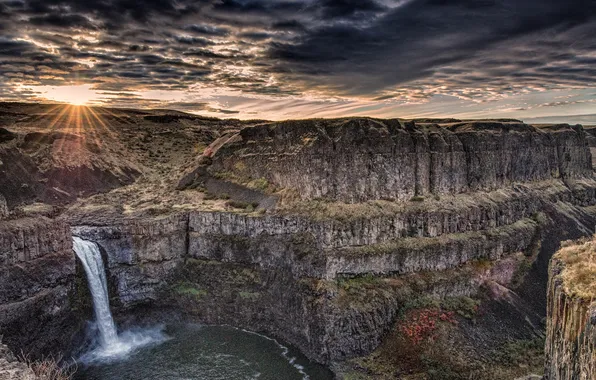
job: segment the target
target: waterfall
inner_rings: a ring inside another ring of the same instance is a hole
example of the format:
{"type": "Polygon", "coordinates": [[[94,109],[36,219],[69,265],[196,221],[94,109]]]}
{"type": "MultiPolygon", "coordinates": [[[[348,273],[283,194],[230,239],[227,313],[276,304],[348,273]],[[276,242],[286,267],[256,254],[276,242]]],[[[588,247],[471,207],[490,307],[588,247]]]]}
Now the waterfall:
{"type": "Polygon", "coordinates": [[[73,237],[73,247],[76,254],[83,266],[86,273],[89,287],[92,297],[96,321],[100,334],[101,343],[104,348],[117,345],[119,342],[115,326],[110,309],[106,276],[102,258],[97,244],[93,242],[84,240],[77,237],[73,237]]]}
{"type": "Polygon", "coordinates": [[[89,287],[92,297],[95,316],[100,338],[100,346],[85,354],[79,359],[84,364],[124,359],[136,349],[147,345],[160,343],[168,338],[162,333],[163,326],[125,331],[119,337],[110,309],[106,274],[99,248],[97,244],[77,237],[73,237],[73,248],[76,255],[80,260],[86,273],[89,287]]]}

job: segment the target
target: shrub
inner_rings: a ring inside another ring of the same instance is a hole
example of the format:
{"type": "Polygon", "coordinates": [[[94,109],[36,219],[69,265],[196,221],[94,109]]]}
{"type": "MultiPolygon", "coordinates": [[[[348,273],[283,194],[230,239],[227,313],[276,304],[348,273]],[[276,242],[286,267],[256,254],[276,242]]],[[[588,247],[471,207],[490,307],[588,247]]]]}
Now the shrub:
{"type": "Polygon", "coordinates": [[[269,184],[266,178],[259,178],[253,180],[248,183],[248,187],[252,188],[257,190],[264,191],[268,188],[269,184]]]}
{"type": "Polygon", "coordinates": [[[73,364],[66,367],[62,367],[58,364],[62,361],[62,357],[53,358],[51,356],[40,359],[42,360],[32,361],[27,355],[22,355],[21,359],[32,371],[40,380],[70,380],[73,376],[77,369],[76,363],[73,360],[73,364]]]}
{"type": "Polygon", "coordinates": [[[465,318],[470,319],[474,319],[478,313],[480,302],[469,297],[464,296],[460,297],[449,297],[444,299],[441,303],[441,307],[445,310],[455,312],[459,315],[465,318]]]}
{"type": "Polygon", "coordinates": [[[425,341],[436,341],[436,331],[440,322],[444,322],[454,324],[458,324],[454,317],[454,311],[448,311],[446,312],[436,309],[425,308],[427,309],[414,309],[406,313],[406,318],[399,324],[399,329],[414,345],[418,345],[425,341]]]}

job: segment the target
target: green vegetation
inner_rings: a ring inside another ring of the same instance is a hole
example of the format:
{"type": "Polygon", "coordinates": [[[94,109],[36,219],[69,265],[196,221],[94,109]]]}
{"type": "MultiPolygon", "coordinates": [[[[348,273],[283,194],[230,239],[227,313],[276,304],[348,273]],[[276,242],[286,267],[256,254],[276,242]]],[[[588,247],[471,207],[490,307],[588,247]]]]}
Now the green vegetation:
{"type": "Polygon", "coordinates": [[[412,298],[405,302],[400,309],[400,317],[402,317],[410,310],[434,308],[449,312],[454,312],[467,319],[475,319],[481,301],[465,296],[457,297],[447,297],[443,299],[439,299],[431,296],[422,296],[418,297],[412,298]]]}
{"type": "Polygon", "coordinates": [[[443,310],[452,311],[463,317],[467,319],[474,319],[478,313],[478,309],[480,305],[480,301],[471,298],[466,296],[462,296],[460,297],[447,297],[441,301],[440,306],[443,310]]]}
{"type": "Polygon", "coordinates": [[[338,287],[342,289],[347,291],[352,290],[357,290],[363,288],[369,287],[373,287],[380,284],[381,279],[369,273],[361,276],[353,277],[337,277],[337,283],[338,287]]]}
{"type": "Polygon", "coordinates": [[[495,352],[495,360],[499,363],[505,365],[511,365],[533,367],[540,367],[543,363],[545,339],[542,337],[538,337],[530,340],[517,340],[506,343],[500,349],[495,352]]]}
{"type": "Polygon", "coordinates": [[[251,181],[247,184],[247,187],[261,191],[265,191],[267,190],[269,186],[269,182],[264,178],[259,178],[251,181]]]}
{"type": "Polygon", "coordinates": [[[262,295],[258,292],[254,292],[240,291],[238,294],[242,299],[249,300],[253,301],[259,299],[261,296],[262,295]]]}
{"type": "Polygon", "coordinates": [[[257,202],[247,202],[234,200],[230,200],[225,204],[230,207],[239,209],[243,209],[249,212],[251,212],[258,207],[259,203],[257,202]]]}
{"type": "Polygon", "coordinates": [[[176,285],[174,289],[177,294],[182,295],[192,296],[199,299],[207,295],[207,291],[201,288],[197,288],[195,284],[188,282],[183,282],[176,285]]]}

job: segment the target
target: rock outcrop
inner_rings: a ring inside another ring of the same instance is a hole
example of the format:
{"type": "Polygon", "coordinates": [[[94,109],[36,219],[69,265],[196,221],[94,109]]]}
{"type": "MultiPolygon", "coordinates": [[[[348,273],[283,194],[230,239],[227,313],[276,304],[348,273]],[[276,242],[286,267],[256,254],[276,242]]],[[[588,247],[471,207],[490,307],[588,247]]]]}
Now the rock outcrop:
{"type": "Polygon", "coordinates": [[[9,215],[9,212],[6,200],[2,194],[0,194],[0,220],[1,220],[9,215]]]}
{"type": "Polygon", "coordinates": [[[72,307],[69,297],[75,275],[75,262],[72,250],[72,241],[69,226],[65,223],[40,217],[35,219],[20,219],[0,221],[0,331],[6,344],[12,347],[18,347],[34,355],[42,353],[48,354],[68,343],[68,336],[76,327],[76,319],[68,320],[72,315],[72,307]]]}
{"type": "Polygon", "coordinates": [[[553,178],[571,179],[591,175],[591,157],[582,126],[560,125],[538,128],[518,122],[464,122],[439,125],[363,118],[351,119],[288,121],[245,128],[239,132],[239,138],[231,139],[215,153],[209,170],[212,175],[231,177],[246,181],[263,178],[277,187],[293,189],[304,199],[322,198],[352,203],[375,199],[409,200],[414,197],[437,196],[484,190],[493,190],[515,183],[545,180],[553,178]]]}
{"type": "Polygon", "coordinates": [[[568,245],[560,250],[552,259],[549,271],[548,307],[546,351],[545,380],[592,380],[596,374],[596,240],[591,240],[568,245]]]}
{"type": "Polygon", "coordinates": [[[107,263],[106,267],[115,291],[113,306],[123,305],[128,308],[136,304],[156,301],[159,292],[170,283],[187,252],[187,234],[188,216],[184,214],[177,214],[169,217],[141,220],[121,220],[106,227],[99,227],[81,226],[73,228],[73,234],[95,242],[99,245],[105,255],[107,263]]]}
{"type": "Polygon", "coordinates": [[[29,367],[24,363],[18,360],[10,349],[4,344],[0,343],[0,379],[5,380],[46,380],[44,379],[39,379],[29,367]]]}

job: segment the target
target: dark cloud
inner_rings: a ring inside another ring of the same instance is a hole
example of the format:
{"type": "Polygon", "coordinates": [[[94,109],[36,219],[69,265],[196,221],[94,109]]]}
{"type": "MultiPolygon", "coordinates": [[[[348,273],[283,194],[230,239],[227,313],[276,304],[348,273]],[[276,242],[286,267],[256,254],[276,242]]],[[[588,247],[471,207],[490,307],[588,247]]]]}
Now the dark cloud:
{"type": "Polygon", "coordinates": [[[90,20],[83,16],[75,14],[47,14],[47,15],[31,17],[28,22],[36,26],[53,26],[61,28],[73,28],[94,29],[98,29],[95,25],[90,22],[90,20]]]}
{"type": "Polygon", "coordinates": [[[318,3],[322,10],[322,14],[324,18],[329,19],[351,17],[368,13],[376,13],[385,10],[385,7],[372,0],[323,0],[318,3]]]}
{"type": "Polygon", "coordinates": [[[230,30],[226,28],[209,25],[201,24],[194,24],[192,25],[187,25],[184,30],[198,34],[210,36],[227,36],[230,34],[230,30]]]}
{"type": "Polygon", "coordinates": [[[186,89],[194,85],[237,90],[247,94],[280,96],[297,95],[312,89],[331,96],[361,96],[380,101],[391,101],[405,97],[420,100],[440,93],[482,101],[501,94],[515,94],[531,90],[590,87],[596,82],[596,38],[596,3],[592,0],[296,0],[147,0],[142,2],[131,0],[0,0],[1,29],[0,46],[0,94],[9,94],[18,84],[41,85],[82,81],[95,84],[99,88],[117,91],[144,89],[186,89]]]}
{"type": "MultiPolygon", "coordinates": [[[[525,77],[519,66],[537,68],[527,76],[542,73],[543,83],[560,82],[554,74],[576,64],[582,64],[578,53],[590,53],[594,47],[584,47],[582,41],[590,41],[589,35],[594,33],[594,16],[596,12],[596,3],[585,1],[538,1],[496,0],[476,2],[455,1],[421,0],[411,1],[388,12],[372,24],[363,28],[343,23],[320,28],[304,35],[298,43],[272,44],[268,57],[279,61],[275,69],[284,72],[298,73],[295,77],[308,83],[334,87],[345,92],[369,93],[408,83],[418,79],[430,78],[447,66],[455,64],[484,71],[499,68],[500,64],[487,65],[485,60],[493,58],[504,60],[511,66],[502,70],[525,77]],[[533,55],[541,58],[545,56],[555,60],[527,61],[533,55]],[[574,28],[586,28],[583,35],[574,35],[574,28]],[[553,37],[548,48],[542,45],[549,36],[553,37]],[[560,67],[539,67],[561,63],[560,67]],[[558,57],[563,51],[569,54],[558,57]]],[[[480,73],[478,79],[493,80],[480,73]]],[[[592,75],[581,68],[576,70],[592,75]]]]}
{"type": "Polygon", "coordinates": [[[199,37],[177,36],[176,35],[175,39],[178,43],[186,45],[199,46],[208,46],[216,44],[215,42],[206,38],[199,37]]]}
{"type": "Polygon", "coordinates": [[[279,21],[275,22],[271,25],[271,29],[273,30],[286,31],[303,31],[306,29],[304,25],[300,22],[296,20],[286,20],[282,21],[279,21]]]}

